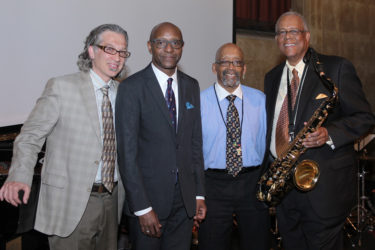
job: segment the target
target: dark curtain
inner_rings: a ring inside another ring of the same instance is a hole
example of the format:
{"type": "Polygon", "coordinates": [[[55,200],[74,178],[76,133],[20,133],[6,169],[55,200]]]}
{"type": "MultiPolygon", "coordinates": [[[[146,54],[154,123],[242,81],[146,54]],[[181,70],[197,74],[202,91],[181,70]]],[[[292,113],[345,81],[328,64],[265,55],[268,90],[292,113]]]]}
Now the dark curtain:
{"type": "Polygon", "coordinates": [[[291,0],[235,0],[235,28],[247,29],[254,30],[274,32],[274,26],[278,17],[283,13],[291,9],[291,0]]]}

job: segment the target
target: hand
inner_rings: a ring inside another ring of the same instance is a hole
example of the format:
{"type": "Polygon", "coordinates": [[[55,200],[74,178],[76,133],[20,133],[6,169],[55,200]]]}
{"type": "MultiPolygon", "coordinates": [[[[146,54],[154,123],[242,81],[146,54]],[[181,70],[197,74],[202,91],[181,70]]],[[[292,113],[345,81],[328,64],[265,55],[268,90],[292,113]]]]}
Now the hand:
{"type": "MultiPolygon", "coordinates": [[[[322,127],[321,127],[314,132],[308,134],[305,139],[302,140],[303,144],[306,148],[310,148],[319,147],[325,144],[329,139],[328,132],[326,128],[322,127]]],[[[306,126],[306,121],[305,124],[306,126]]]]}
{"type": "Polygon", "coordinates": [[[161,237],[161,230],[160,230],[162,226],[160,223],[156,214],[152,209],[151,211],[145,214],[138,217],[141,229],[141,231],[146,235],[152,237],[157,237],[157,238],[161,237]]]}
{"type": "Polygon", "coordinates": [[[28,198],[29,200],[30,190],[30,186],[26,184],[19,182],[7,182],[1,187],[0,192],[0,200],[3,201],[4,199],[9,203],[16,207],[22,203],[27,204],[28,198]],[[19,198],[19,191],[24,191],[23,199],[22,202],[19,198]]]}
{"type": "Polygon", "coordinates": [[[196,199],[196,213],[194,217],[194,226],[199,227],[199,223],[200,223],[204,220],[206,216],[207,208],[205,204],[205,200],[201,199],[196,199]]]}

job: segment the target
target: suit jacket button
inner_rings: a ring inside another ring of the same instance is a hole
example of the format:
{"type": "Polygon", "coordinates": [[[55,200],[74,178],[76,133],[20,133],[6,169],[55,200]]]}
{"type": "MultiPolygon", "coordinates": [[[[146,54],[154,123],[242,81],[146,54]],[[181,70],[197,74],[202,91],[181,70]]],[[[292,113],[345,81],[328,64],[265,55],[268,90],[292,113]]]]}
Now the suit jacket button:
{"type": "Polygon", "coordinates": [[[91,188],[88,188],[87,191],[91,193],[91,188]]]}
{"type": "Polygon", "coordinates": [[[174,174],[175,174],[175,170],[171,170],[171,173],[174,174]]]}

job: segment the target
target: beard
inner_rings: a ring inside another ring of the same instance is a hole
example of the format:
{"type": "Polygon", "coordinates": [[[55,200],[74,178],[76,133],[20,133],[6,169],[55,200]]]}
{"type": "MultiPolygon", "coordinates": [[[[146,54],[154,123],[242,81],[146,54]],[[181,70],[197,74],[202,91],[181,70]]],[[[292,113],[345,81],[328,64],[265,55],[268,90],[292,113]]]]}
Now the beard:
{"type": "Polygon", "coordinates": [[[224,86],[227,87],[237,87],[240,83],[240,76],[239,72],[232,70],[227,69],[222,72],[222,81],[224,86]],[[236,76],[234,78],[232,77],[227,76],[227,74],[231,74],[236,76]]]}

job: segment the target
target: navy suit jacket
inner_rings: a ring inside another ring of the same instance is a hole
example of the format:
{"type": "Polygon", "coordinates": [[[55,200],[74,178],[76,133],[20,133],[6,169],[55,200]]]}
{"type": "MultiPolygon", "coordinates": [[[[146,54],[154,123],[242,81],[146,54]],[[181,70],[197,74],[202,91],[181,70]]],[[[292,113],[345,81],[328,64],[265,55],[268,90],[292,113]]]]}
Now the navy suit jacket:
{"type": "MultiPolygon", "coordinates": [[[[335,146],[334,150],[326,144],[318,148],[308,149],[299,159],[310,159],[315,161],[319,164],[320,172],[320,178],[315,188],[307,194],[316,213],[322,217],[328,217],[345,214],[349,211],[355,201],[356,187],[356,169],[355,152],[353,148],[354,141],[368,132],[375,122],[370,106],[365,97],[360,81],[352,64],[344,58],[333,56],[317,55],[323,64],[325,74],[337,85],[339,100],[337,105],[322,126],[326,128],[335,146]]],[[[331,94],[321,81],[310,60],[306,65],[307,69],[306,76],[300,98],[295,127],[295,135],[304,127],[303,123],[308,121],[324,99],[315,98],[321,93],[330,96],[331,94]]],[[[276,99],[285,62],[276,67],[266,74],[265,79],[266,108],[267,112],[267,152],[264,158],[268,160],[276,99]]],[[[265,161],[266,166],[271,162],[265,161]]]]}
{"type": "Polygon", "coordinates": [[[200,109],[200,93],[198,81],[177,70],[179,101],[177,129],[177,133],[174,131],[165,99],[151,65],[129,77],[120,84],[116,104],[116,131],[118,147],[118,157],[120,173],[125,185],[127,197],[128,214],[150,207],[156,212],[159,218],[164,219],[168,216],[172,207],[174,186],[176,182],[176,170],[178,169],[179,182],[184,203],[188,216],[194,216],[196,205],[196,196],[204,196],[204,174],[202,150],[202,139],[200,109]]]}

